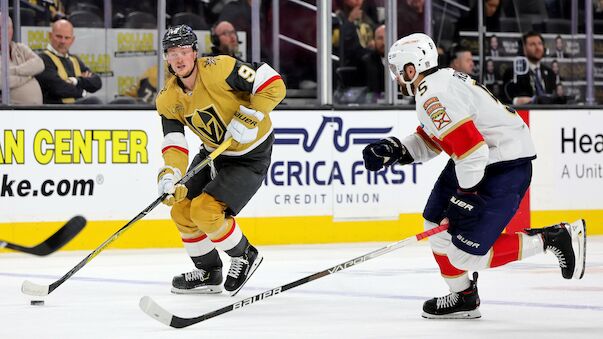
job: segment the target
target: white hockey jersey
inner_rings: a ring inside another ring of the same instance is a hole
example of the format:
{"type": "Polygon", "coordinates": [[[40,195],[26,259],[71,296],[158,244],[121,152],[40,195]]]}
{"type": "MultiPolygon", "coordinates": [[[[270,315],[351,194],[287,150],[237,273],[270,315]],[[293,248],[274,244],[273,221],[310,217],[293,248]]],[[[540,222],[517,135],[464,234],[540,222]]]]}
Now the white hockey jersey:
{"type": "Polygon", "coordinates": [[[528,127],[517,113],[511,108],[504,105],[484,87],[463,73],[457,72],[450,68],[445,68],[437,71],[424,78],[417,87],[415,97],[417,114],[420,124],[415,133],[406,137],[402,141],[416,162],[424,162],[436,156],[443,150],[454,160],[457,178],[461,188],[468,189],[473,188],[482,180],[486,166],[494,163],[525,158],[535,158],[536,152],[528,127]]]}

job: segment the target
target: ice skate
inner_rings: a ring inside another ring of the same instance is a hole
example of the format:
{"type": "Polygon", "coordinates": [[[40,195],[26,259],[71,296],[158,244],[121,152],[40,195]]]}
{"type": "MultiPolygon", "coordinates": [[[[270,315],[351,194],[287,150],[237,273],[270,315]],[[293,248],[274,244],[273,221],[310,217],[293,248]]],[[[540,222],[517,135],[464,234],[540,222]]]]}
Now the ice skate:
{"type": "Polygon", "coordinates": [[[586,244],[586,225],[584,220],[580,219],[570,224],[564,223],[540,229],[532,229],[526,230],[529,235],[541,234],[543,238],[545,251],[551,251],[558,259],[562,275],[566,279],[582,279],[585,270],[586,244]]]}
{"type": "Polygon", "coordinates": [[[262,255],[258,253],[257,249],[251,245],[249,245],[242,256],[238,257],[233,257],[232,259],[230,268],[224,284],[224,288],[231,293],[231,296],[235,296],[255,271],[261,263],[263,259],[262,255]]]}
{"type": "Polygon", "coordinates": [[[172,287],[171,292],[175,294],[214,294],[222,292],[222,275],[221,268],[218,267],[207,270],[197,269],[174,277],[172,281],[172,287]]]}
{"type": "Polygon", "coordinates": [[[423,312],[422,317],[430,319],[469,319],[480,318],[481,314],[479,310],[480,301],[477,288],[477,284],[478,273],[474,272],[470,287],[463,291],[459,292],[453,292],[445,296],[431,299],[426,301],[423,306],[423,312]]]}

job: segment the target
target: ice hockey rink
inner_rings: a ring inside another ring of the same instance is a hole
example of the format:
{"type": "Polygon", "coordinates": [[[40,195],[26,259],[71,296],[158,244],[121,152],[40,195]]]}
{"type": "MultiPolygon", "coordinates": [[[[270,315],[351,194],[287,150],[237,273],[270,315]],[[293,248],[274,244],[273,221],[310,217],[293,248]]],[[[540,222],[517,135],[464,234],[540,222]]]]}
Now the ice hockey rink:
{"type": "MultiPolygon", "coordinates": [[[[266,259],[242,291],[233,298],[226,294],[209,296],[170,295],[170,282],[174,274],[190,270],[189,260],[183,249],[153,250],[106,250],[47,297],[44,306],[30,306],[30,297],[20,293],[21,283],[26,279],[49,285],[68,271],[90,252],[64,251],[42,258],[16,253],[0,254],[0,338],[382,338],[562,338],[601,338],[603,325],[603,236],[588,238],[586,274],[582,280],[563,280],[555,256],[549,253],[481,273],[479,280],[482,318],[473,320],[428,320],[420,317],[423,300],[448,293],[426,242],[411,245],[332,275],[327,276],[241,309],[235,310],[184,329],[173,329],[149,317],[139,309],[138,302],[142,296],[148,295],[174,314],[187,317],[197,316],[341,263],[386,245],[382,243],[288,246],[259,246],[266,259]]],[[[226,270],[230,261],[224,260],[226,270]]]]}

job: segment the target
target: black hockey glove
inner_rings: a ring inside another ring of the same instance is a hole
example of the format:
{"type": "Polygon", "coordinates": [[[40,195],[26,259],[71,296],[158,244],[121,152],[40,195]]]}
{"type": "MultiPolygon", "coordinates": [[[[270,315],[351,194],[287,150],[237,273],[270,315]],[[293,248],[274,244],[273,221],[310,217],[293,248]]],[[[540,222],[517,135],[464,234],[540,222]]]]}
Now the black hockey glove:
{"type": "Polygon", "coordinates": [[[403,165],[412,163],[414,160],[404,145],[395,137],[390,137],[368,145],[364,148],[363,153],[364,164],[366,169],[372,171],[377,171],[385,166],[389,166],[397,162],[403,165]]]}
{"type": "Polygon", "coordinates": [[[459,191],[450,198],[448,208],[445,215],[448,217],[451,229],[464,230],[470,230],[478,222],[485,204],[485,202],[476,192],[459,191]]]}

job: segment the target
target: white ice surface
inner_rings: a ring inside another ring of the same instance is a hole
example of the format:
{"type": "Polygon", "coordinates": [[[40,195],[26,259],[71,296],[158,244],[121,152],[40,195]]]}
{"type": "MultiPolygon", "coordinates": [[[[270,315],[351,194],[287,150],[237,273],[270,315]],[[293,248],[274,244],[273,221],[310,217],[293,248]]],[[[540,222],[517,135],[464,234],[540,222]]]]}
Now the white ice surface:
{"type": "MultiPolygon", "coordinates": [[[[587,250],[587,270],[583,280],[564,280],[561,276],[555,257],[550,253],[480,273],[478,286],[482,304],[481,308],[482,318],[474,320],[427,320],[420,317],[423,300],[448,293],[425,241],[390,253],[340,272],[308,283],[250,306],[224,314],[184,329],[173,329],[149,317],[138,308],[139,298],[148,294],[163,307],[177,315],[188,317],[201,315],[272,288],[290,282],[364,254],[385,245],[381,243],[298,246],[259,246],[265,258],[257,272],[236,297],[230,297],[226,294],[210,296],[170,295],[170,283],[173,275],[193,269],[183,249],[163,250],[106,250],[47,297],[44,306],[30,306],[31,297],[21,294],[20,285],[26,279],[42,284],[49,284],[62,276],[90,252],[60,252],[44,258],[14,253],[0,254],[0,338],[318,338],[573,338],[603,338],[603,237],[590,237],[587,250]]],[[[225,272],[229,266],[229,260],[223,256],[225,272]]]]}

